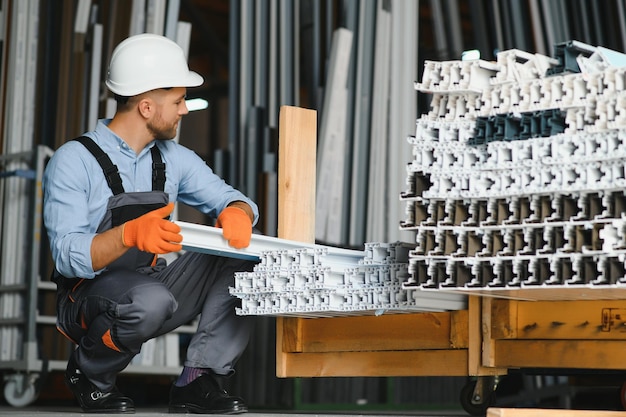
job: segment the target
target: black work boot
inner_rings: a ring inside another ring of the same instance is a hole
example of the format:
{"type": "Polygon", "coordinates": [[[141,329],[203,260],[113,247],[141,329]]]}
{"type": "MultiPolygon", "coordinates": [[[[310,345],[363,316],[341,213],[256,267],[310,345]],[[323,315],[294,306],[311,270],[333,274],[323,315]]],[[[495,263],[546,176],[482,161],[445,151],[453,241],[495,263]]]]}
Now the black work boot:
{"type": "Polygon", "coordinates": [[[65,375],[65,381],[77,400],[80,406],[85,413],[125,413],[123,414],[135,413],[134,401],[118,391],[116,387],[110,392],[104,392],[95,386],[80,370],[77,366],[72,355],[69,361],[65,375]]]}
{"type": "Polygon", "coordinates": [[[179,387],[175,385],[171,386],[170,394],[169,413],[223,414],[240,414],[248,411],[247,407],[241,397],[231,396],[222,388],[211,374],[204,374],[185,386],[179,387]]]}

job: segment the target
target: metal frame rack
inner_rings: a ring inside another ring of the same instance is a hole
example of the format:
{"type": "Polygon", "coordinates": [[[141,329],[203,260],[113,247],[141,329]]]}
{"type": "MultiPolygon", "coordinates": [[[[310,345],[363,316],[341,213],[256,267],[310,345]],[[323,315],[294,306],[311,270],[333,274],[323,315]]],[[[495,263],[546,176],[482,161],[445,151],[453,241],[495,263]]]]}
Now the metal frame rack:
{"type": "Polygon", "coordinates": [[[47,318],[39,316],[37,310],[38,290],[49,287],[48,283],[42,282],[39,273],[42,221],[41,214],[42,199],[41,182],[45,162],[53,152],[45,146],[39,146],[33,151],[0,156],[0,165],[3,169],[0,173],[1,186],[5,189],[5,197],[1,212],[7,220],[6,214],[16,210],[9,205],[20,205],[23,212],[21,223],[15,220],[3,222],[3,227],[9,227],[13,224],[27,225],[26,247],[20,248],[5,241],[2,246],[3,264],[0,276],[0,369],[10,369],[16,373],[5,376],[6,382],[3,394],[9,403],[16,406],[28,404],[35,399],[38,391],[36,382],[40,373],[45,373],[56,364],[50,364],[40,359],[37,342],[37,324],[47,322],[47,318]],[[24,217],[29,217],[29,221],[25,221],[24,217]],[[15,191],[9,194],[6,191],[15,191]]]}
{"type": "MultiPolygon", "coordinates": [[[[48,60],[47,50],[39,45],[40,15],[52,8],[40,7],[40,0],[16,1],[2,0],[0,18],[2,53],[2,94],[6,96],[2,127],[3,131],[0,180],[0,232],[2,236],[0,270],[0,369],[5,375],[4,395],[9,405],[24,406],[36,400],[46,372],[65,369],[70,343],[54,330],[56,319],[51,311],[56,286],[41,275],[41,268],[42,202],[41,179],[46,160],[53,152],[45,146],[35,146],[35,129],[40,121],[36,119],[38,50],[43,50],[44,61],[48,60]]],[[[47,141],[56,133],[65,140],[72,135],[72,127],[81,132],[94,125],[101,109],[101,68],[105,51],[104,25],[96,22],[100,7],[89,0],[79,0],[72,11],[63,6],[63,38],[55,48],[59,48],[58,60],[65,63],[59,75],[58,85],[59,103],[50,107],[59,109],[56,126],[51,129],[44,119],[41,128],[47,135],[47,141]],[[77,85],[85,86],[87,93],[74,94],[75,103],[70,103],[69,93],[77,85]]],[[[145,32],[162,33],[175,40],[187,51],[189,45],[191,24],[178,21],[180,1],[148,1],[132,1],[131,20],[123,33],[132,34],[145,32]]],[[[191,333],[195,331],[194,322],[167,335],[147,343],[125,372],[132,373],[175,375],[180,372],[178,333],[191,333]]],[[[50,89],[52,70],[44,75],[44,90],[50,89]]],[[[118,28],[111,21],[111,37],[118,28]]],[[[46,111],[48,117],[55,111],[46,111]]]]}

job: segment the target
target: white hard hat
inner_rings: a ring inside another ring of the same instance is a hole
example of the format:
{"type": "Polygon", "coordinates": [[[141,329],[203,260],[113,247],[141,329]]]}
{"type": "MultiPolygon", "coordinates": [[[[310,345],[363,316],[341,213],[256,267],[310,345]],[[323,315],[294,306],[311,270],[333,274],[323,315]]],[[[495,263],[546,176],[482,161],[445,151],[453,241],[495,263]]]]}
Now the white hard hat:
{"type": "Polygon", "coordinates": [[[113,51],[105,84],[113,93],[123,96],[133,96],[148,91],[160,88],[179,87],[193,87],[201,85],[204,80],[198,73],[189,70],[184,53],[178,44],[163,36],[152,34],[140,34],[128,38],[121,42],[113,51]]]}

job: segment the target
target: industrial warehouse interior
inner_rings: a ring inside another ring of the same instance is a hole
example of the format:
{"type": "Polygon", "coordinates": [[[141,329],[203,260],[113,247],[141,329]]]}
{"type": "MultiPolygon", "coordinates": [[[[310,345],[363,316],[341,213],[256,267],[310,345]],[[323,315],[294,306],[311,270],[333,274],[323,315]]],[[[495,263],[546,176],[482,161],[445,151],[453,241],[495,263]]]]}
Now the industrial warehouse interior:
{"type": "MultiPolygon", "coordinates": [[[[548,416],[626,416],[626,332],[626,77],[626,4],[619,0],[249,0],[1,0],[0,19],[0,370],[3,382],[0,415],[68,415],[81,412],[62,377],[74,345],[56,329],[56,284],[50,281],[54,266],[42,218],[42,177],[47,161],[61,145],[94,128],[99,119],[113,117],[116,102],[104,83],[114,46],[130,35],[153,33],[171,38],[185,51],[189,68],[204,77],[203,85],[186,90],[189,113],[182,118],[175,140],[196,152],[218,175],[258,204],[260,217],[246,255],[259,262],[253,271],[236,273],[229,293],[241,301],[236,313],[253,324],[253,335],[228,384],[228,391],[244,398],[252,415],[322,414],[521,417],[548,416]]],[[[118,378],[118,388],[134,399],[138,416],[166,413],[170,387],[181,371],[195,321],[149,341],[118,378]]],[[[182,228],[184,250],[243,256],[213,241],[214,220],[179,202],[174,217],[182,228]]]]}

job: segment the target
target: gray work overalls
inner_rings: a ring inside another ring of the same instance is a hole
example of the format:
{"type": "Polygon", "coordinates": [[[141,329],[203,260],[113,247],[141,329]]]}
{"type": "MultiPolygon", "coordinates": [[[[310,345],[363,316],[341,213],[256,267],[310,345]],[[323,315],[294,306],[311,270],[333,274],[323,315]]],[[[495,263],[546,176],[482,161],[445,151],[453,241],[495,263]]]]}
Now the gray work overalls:
{"type": "MultiPolygon", "coordinates": [[[[53,278],[57,284],[57,328],[78,346],[73,356],[79,368],[98,388],[106,392],[113,388],[117,374],[125,368],[147,340],[166,333],[192,321],[200,314],[198,330],[192,337],[187,350],[186,366],[211,369],[218,375],[232,375],[234,365],[245,349],[249,339],[250,321],[235,314],[235,307],[238,300],[230,295],[228,288],[233,285],[235,271],[251,271],[255,262],[190,252],[185,253],[169,265],[154,255],[131,248],[127,253],[111,264],[100,274],[93,279],[65,278],[56,272],[53,278]]],[[[165,178],[165,166],[157,146],[152,146],[153,172],[153,192],[124,192],[117,168],[99,146],[88,137],[77,138],[95,156],[101,166],[113,195],[109,200],[106,213],[97,231],[102,232],[167,204],[170,197],[164,192],[165,178]]]]}

